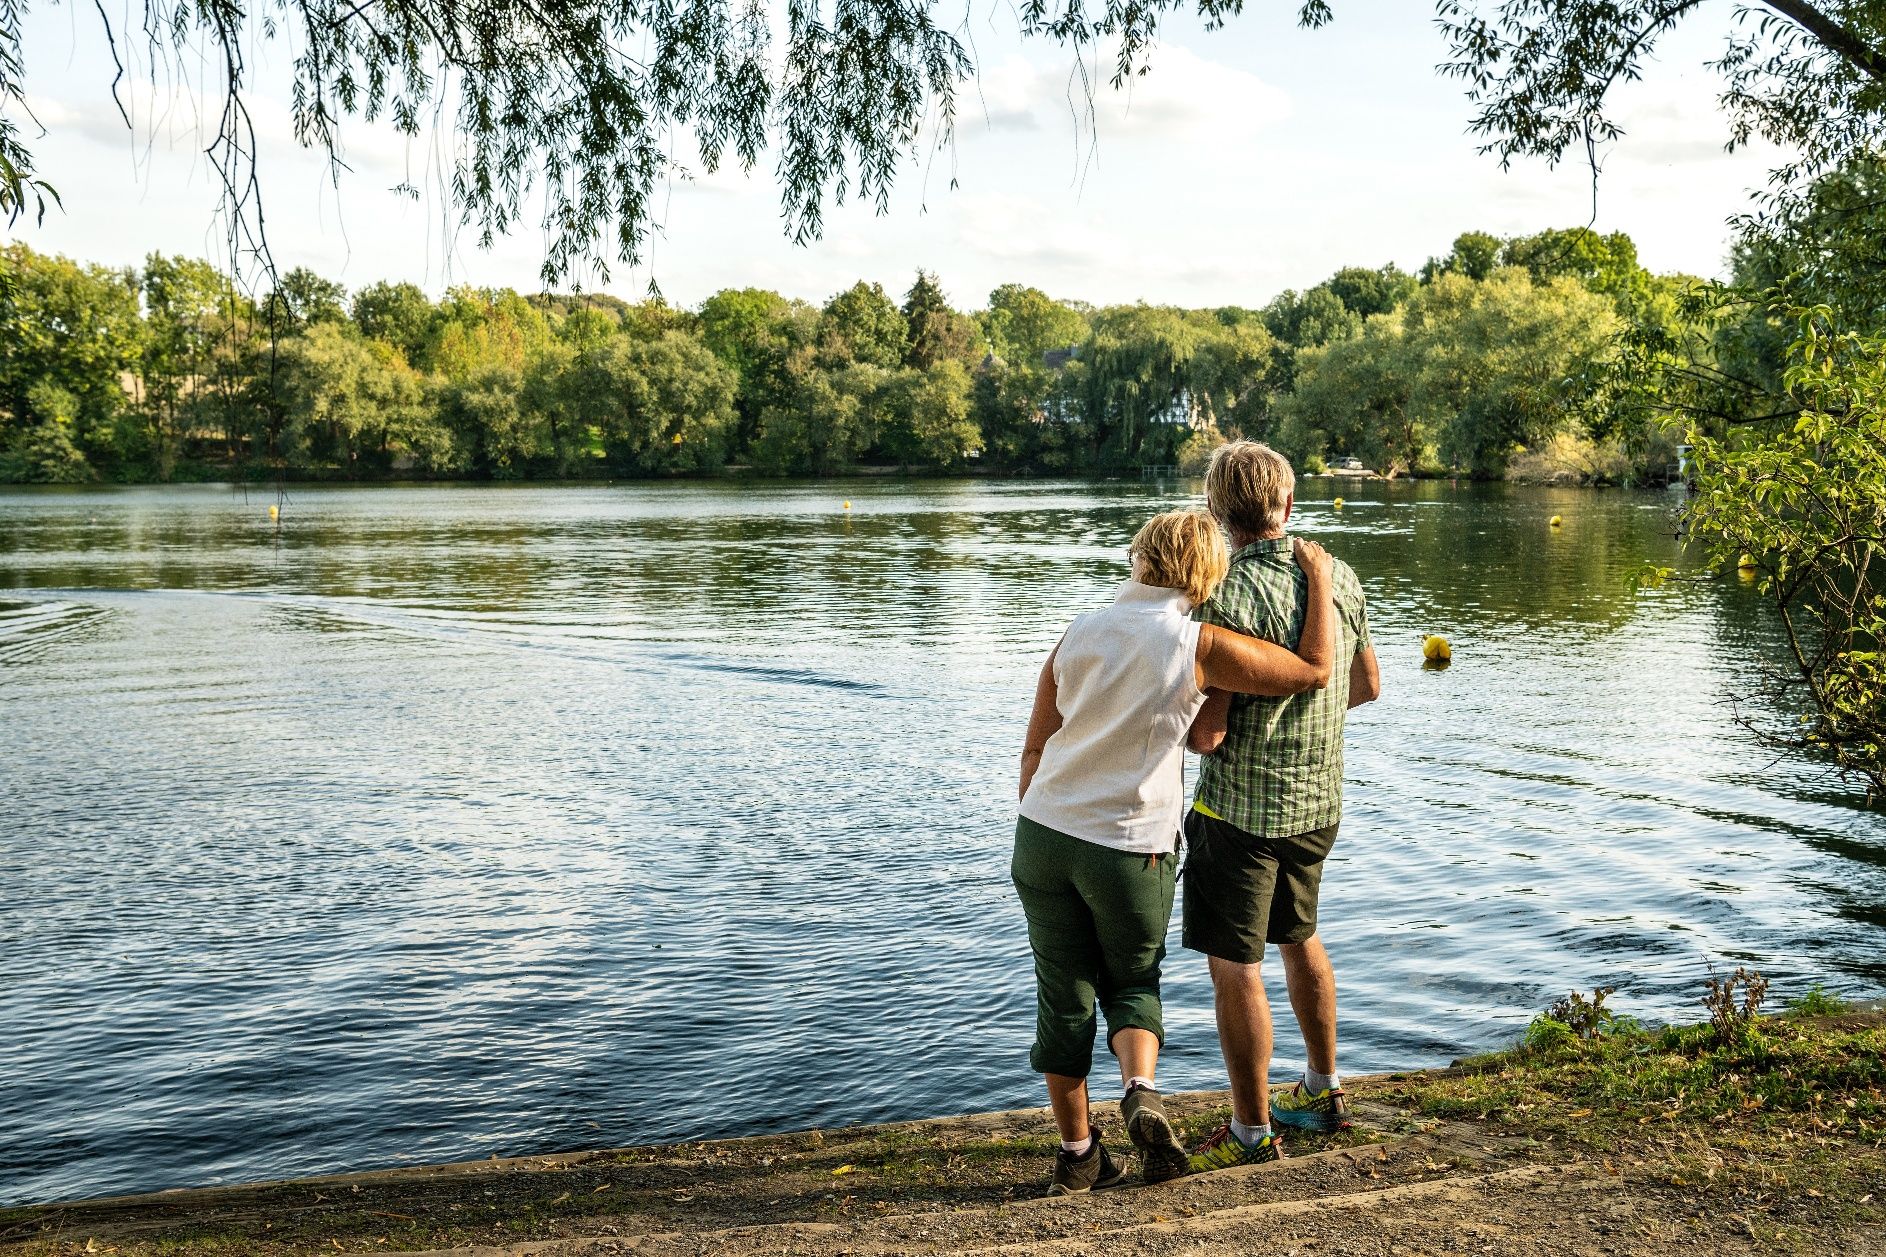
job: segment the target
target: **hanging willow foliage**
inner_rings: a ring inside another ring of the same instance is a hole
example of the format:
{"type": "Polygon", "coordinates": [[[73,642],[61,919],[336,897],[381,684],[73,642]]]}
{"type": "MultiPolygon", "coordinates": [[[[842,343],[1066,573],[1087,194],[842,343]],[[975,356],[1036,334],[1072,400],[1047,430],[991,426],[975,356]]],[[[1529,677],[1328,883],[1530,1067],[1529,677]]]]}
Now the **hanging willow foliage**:
{"type": "MultiPolygon", "coordinates": [[[[896,171],[924,145],[950,143],[958,88],[974,69],[958,27],[940,24],[933,0],[787,0],[783,11],[757,0],[145,0],[134,28],[95,6],[118,70],[115,95],[131,66],[201,70],[213,93],[207,156],[220,183],[234,253],[268,266],[267,222],[258,167],[264,158],[250,107],[256,48],[272,40],[293,47],[292,114],[296,138],[344,170],[340,127],[348,118],[385,119],[409,137],[435,125],[454,133],[445,155],[453,210],[484,245],[516,225],[533,197],[541,197],[547,285],[592,265],[606,278],[608,254],[631,264],[641,256],[662,182],[691,174],[671,155],[685,134],[708,173],[729,162],[749,172],[769,153],[776,164],[785,230],[798,243],[819,235],[827,200],[864,199],[885,210],[896,171]]],[[[1115,84],[1142,69],[1162,14],[1195,8],[1212,25],[1238,10],[1241,0],[1108,0],[1090,11],[1080,0],[1030,0],[1019,15],[1023,30],[1084,50],[1103,42],[1114,51],[1115,84]]],[[[0,119],[0,213],[51,193],[33,178],[32,150],[12,123],[0,119]]],[[[0,0],[0,103],[24,114],[23,0],[0,0]]],[[[1311,25],[1328,16],[1314,1],[1299,13],[1311,25]]]]}

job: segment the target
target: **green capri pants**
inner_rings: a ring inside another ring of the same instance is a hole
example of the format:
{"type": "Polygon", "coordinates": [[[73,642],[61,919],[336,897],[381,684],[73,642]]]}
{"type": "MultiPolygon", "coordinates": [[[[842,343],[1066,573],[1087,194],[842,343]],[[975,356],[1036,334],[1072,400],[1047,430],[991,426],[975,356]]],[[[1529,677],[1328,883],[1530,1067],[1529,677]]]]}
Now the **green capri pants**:
{"type": "Polygon", "coordinates": [[[1029,1062],[1037,1072],[1080,1078],[1089,1075],[1097,1025],[1096,1003],[1108,1026],[1108,1044],[1124,1028],[1148,1029],[1164,1044],[1159,974],[1174,897],[1176,854],[1153,856],[1125,852],[1087,842],[1021,817],[1017,825],[1011,873],[1027,919],[1037,987],[1037,1031],[1029,1062]]]}

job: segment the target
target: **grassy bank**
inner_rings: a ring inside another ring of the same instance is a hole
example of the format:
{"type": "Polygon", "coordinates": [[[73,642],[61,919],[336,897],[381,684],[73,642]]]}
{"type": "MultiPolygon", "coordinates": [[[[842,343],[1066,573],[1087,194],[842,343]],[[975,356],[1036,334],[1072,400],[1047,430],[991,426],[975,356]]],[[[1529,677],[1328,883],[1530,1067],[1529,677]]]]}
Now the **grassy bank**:
{"type": "MultiPolygon", "coordinates": [[[[1444,1069],[1356,1081],[1357,1129],[1333,1137],[1295,1139],[1288,1162],[1062,1202],[1039,1201],[1054,1144],[1041,1110],[749,1139],[559,1155],[10,1210],[0,1214],[0,1247],[25,1257],[77,1253],[232,1255],[472,1249],[484,1254],[1042,1252],[1184,1251],[1215,1236],[1276,1227],[1319,1251],[1659,1252],[1706,1242],[1723,1251],[1886,1252],[1886,1016],[1818,1000],[1781,1016],[1648,1031],[1608,1016],[1537,1023],[1522,1046],[1444,1069]]],[[[1226,1116],[1222,1093],[1175,1097],[1173,1106],[1188,1134],[1200,1138],[1226,1116]]]]}

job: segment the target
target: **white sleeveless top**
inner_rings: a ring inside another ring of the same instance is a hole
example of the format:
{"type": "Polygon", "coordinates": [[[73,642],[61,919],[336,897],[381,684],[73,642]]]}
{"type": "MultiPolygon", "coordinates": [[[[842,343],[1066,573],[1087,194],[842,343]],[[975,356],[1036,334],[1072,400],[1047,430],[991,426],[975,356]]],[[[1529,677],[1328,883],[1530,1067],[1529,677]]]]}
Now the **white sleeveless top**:
{"type": "Polygon", "coordinates": [[[1076,617],[1058,646],[1053,668],[1062,727],[1050,737],[1019,811],[1027,819],[1082,840],[1127,852],[1162,854],[1174,850],[1184,810],[1183,764],[1187,734],[1206,697],[1197,685],[1196,658],[1200,626],[1189,618],[1191,604],[1182,592],[1128,581],[1110,606],[1076,617]]]}

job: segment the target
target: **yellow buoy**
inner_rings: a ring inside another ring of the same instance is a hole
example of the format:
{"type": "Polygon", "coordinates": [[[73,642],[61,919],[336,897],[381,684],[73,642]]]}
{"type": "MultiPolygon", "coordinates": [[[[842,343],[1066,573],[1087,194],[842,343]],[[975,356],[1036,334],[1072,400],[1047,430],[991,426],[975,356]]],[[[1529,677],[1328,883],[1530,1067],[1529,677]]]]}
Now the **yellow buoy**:
{"type": "Polygon", "coordinates": [[[279,520],[279,505],[271,504],[268,508],[268,517],[272,520],[279,520]]]}
{"type": "Polygon", "coordinates": [[[1451,660],[1451,645],[1445,637],[1438,635],[1430,635],[1424,640],[1423,651],[1424,659],[1429,662],[1442,662],[1451,660]]]}
{"type": "Polygon", "coordinates": [[[1751,573],[1757,571],[1757,565],[1752,555],[1744,554],[1739,557],[1738,568],[1739,571],[1751,573]]]}
{"type": "Polygon", "coordinates": [[[847,511],[851,510],[851,503],[847,500],[843,502],[843,509],[847,511]]]}
{"type": "Polygon", "coordinates": [[[1563,523],[1562,516],[1558,515],[1553,515],[1549,522],[1549,526],[1555,528],[1561,527],[1563,523]]]}
{"type": "Polygon", "coordinates": [[[1344,499],[1340,497],[1333,498],[1333,508],[1340,511],[1344,506],[1344,499]]]}

